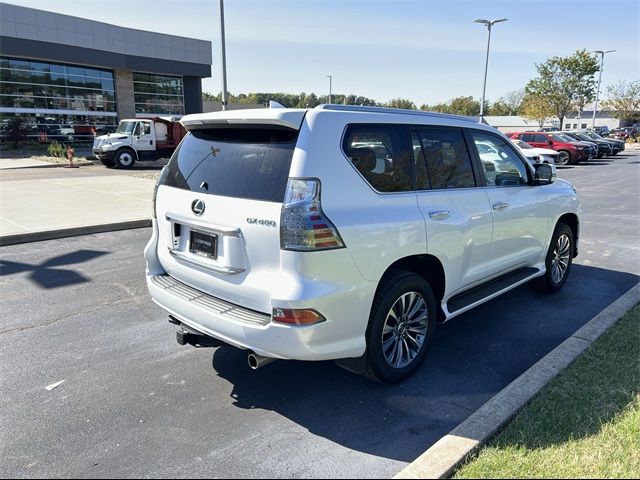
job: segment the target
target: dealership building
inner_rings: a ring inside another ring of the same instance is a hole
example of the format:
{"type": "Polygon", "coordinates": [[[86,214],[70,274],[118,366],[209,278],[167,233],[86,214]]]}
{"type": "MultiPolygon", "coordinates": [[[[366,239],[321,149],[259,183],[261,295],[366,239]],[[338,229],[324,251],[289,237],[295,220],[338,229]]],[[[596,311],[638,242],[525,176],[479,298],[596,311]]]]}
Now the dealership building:
{"type": "Polygon", "coordinates": [[[120,118],[180,115],[202,112],[202,79],[211,76],[212,42],[122,27],[100,22],[0,2],[0,109],[1,131],[4,135],[13,118],[20,117],[30,137],[68,135],[72,128],[75,138],[114,130],[120,118]]]}

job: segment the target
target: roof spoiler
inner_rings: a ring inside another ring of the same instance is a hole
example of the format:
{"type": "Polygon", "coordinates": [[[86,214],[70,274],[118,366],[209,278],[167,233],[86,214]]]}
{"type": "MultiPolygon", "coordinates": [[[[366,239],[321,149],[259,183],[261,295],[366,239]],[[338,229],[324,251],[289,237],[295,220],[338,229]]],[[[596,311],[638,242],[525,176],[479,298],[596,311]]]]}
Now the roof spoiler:
{"type": "Polygon", "coordinates": [[[253,109],[225,111],[202,114],[195,114],[187,115],[179,121],[187,131],[217,127],[221,128],[245,125],[263,125],[278,126],[292,129],[299,130],[306,113],[305,109],[268,108],[270,109],[253,109]]]}

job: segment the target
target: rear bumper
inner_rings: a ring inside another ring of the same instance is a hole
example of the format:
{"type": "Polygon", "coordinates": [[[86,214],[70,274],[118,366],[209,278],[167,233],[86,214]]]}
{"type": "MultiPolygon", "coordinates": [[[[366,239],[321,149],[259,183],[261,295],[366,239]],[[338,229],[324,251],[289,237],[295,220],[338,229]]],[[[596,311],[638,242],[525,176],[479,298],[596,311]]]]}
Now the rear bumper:
{"type": "Polygon", "coordinates": [[[359,357],[363,355],[366,347],[365,336],[370,310],[378,283],[363,279],[348,251],[344,249],[325,252],[315,260],[311,260],[303,254],[295,252],[281,252],[281,269],[269,274],[269,279],[265,279],[265,288],[270,292],[269,307],[292,308],[312,308],[324,316],[325,322],[309,326],[291,326],[271,322],[270,308],[263,307],[257,312],[215,297],[215,290],[209,295],[174,279],[167,274],[158,258],[158,229],[154,219],[153,235],[145,250],[147,264],[146,281],[152,300],[188,327],[241,349],[251,350],[261,356],[280,359],[319,361],[359,357]],[[326,279],[317,273],[317,261],[326,266],[324,273],[331,272],[331,279],[326,279]],[[309,268],[317,274],[303,275],[309,268]]]}
{"type": "Polygon", "coordinates": [[[292,326],[273,323],[269,315],[250,311],[238,306],[229,306],[226,310],[223,302],[180,283],[172,288],[166,286],[166,280],[172,278],[165,275],[161,276],[147,275],[147,286],[153,301],[187,326],[243,350],[251,350],[259,355],[271,358],[316,361],[358,357],[364,353],[366,320],[360,333],[354,335],[359,329],[353,329],[354,324],[358,323],[357,319],[348,317],[336,318],[335,313],[326,308],[328,299],[316,299],[308,308],[314,308],[327,317],[327,321],[312,326],[292,326]]]}

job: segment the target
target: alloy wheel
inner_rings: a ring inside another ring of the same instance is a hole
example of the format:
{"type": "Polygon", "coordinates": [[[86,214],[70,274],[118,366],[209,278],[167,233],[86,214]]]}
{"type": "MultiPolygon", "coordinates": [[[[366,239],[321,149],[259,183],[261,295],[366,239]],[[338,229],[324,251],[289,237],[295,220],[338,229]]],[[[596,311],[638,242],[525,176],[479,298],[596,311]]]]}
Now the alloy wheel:
{"type": "Polygon", "coordinates": [[[564,165],[568,164],[570,160],[570,156],[568,152],[561,151],[560,153],[559,151],[558,162],[559,164],[564,165]]]}
{"type": "Polygon", "coordinates": [[[570,249],[571,243],[567,235],[561,235],[557,240],[555,248],[553,252],[551,270],[552,281],[557,284],[561,282],[565,276],[569,266],[571,253],[570,249]]]}
{"type": "Polygon", "coordinates": [[[427,303],[421,294],[413,291],[404,294],[398,298],[389,311],[386,318],[382,333],[382,348],[386,362],[393,368],[401,369],[411,364],[421,351],[426,338],[428,327],[428,314],[427,303]]]}

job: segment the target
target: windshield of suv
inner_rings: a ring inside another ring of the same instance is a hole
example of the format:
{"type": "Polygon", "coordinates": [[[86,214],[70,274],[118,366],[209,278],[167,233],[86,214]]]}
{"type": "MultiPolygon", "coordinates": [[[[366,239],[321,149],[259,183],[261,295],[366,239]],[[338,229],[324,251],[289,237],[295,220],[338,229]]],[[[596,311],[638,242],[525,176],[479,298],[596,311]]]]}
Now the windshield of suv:
{"type": "Polygon", "coordinates": [[[577,141],[575,139],[564,134],[552,134],[552,139],[553,137],[554,141],[565,143],[569,143],[577,141]]]}
{"type": "Polygon", "coordinates": [[[580,139],[589,142],[593,142],[593,139],[586,134],[581,132],[578,132],[574,134],[580,139]]]}
{"type": "Polygon", "coordinates": [[[173,155],[168,165],[168,170],[163,185],[206,194],[275,202],[283,202],[293,154],[297,140],[298,131],[286,128],[260,126],[249,128],[215,128],[193,131],[188,134],[173,155]]]}
{"type": "Polygon", "coordinates": [[[604,140],[605,139],[596,133],[594,132],[590,132],[586,134],[594,139],[600,140],[604,140]]]}
{"type": "Polygon", "coordinates": [[[131,134],[137,122],[120,122],[116,130],[116,133],[121,134],[131,134]]]}
{"type": "Polygon", "coordinates": [[[521,140],[515,139],[513,139],[512,142],[522,149],[535,149],[531,145],[521,140]]]}

